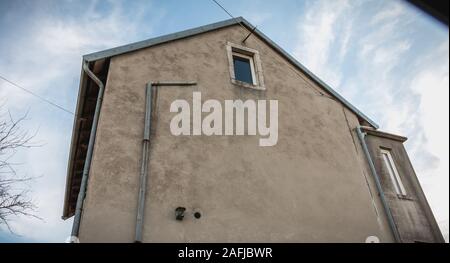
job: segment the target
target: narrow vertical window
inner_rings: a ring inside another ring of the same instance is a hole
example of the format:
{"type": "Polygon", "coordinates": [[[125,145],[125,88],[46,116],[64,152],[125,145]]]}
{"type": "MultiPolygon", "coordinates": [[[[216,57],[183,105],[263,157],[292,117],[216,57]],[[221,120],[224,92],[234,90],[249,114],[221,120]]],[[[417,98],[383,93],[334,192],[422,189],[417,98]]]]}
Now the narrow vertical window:
{"type": "Polygon", "coordinates": [[[396,166],[393,159],[390,151],[389,150],[381,149],[381,153],[383,160],[384,163],[393,185],[397,195],[402,196],[406,196],[406,191],[400,177],[396,166]]]}

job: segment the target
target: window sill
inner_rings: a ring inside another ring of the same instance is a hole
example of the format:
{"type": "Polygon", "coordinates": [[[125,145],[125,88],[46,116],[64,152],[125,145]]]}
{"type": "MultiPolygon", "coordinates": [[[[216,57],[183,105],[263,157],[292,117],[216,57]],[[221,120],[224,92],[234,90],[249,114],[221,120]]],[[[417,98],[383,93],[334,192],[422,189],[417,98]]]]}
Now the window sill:
{"type": "Polygon", "coordinates": [[[246,88],[254,89],[255,90],[266,90],[264,86],[255,85],[245,82],[240,81],[235,79],[231,79],[231,82],[235,85],[246,88]]]}

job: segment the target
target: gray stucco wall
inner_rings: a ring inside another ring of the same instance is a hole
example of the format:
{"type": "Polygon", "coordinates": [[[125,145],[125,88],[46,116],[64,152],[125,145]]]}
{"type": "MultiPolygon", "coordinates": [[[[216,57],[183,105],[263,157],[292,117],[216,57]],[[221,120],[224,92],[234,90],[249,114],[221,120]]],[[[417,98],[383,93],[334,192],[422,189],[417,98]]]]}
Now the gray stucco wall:
{"type": "Polygon", "coordinates": [[[429,243],[440,242],[445,242],[427,201],[421,187],[402,142],[397,140],[369,133],[366,137],[367,144],[382,185],[383,189],[402,242],[425,242],[429,243]],[[397,194],[382,157],[380,149],[384,149],[389,150],[407,194],[406,197],[399,197],[397,194]]]}
{"type": "Polygon", "coordinates": [[[317,92],[320,88],[260,40],[253,36],[246,41],[247,46],[260,51],[266,91],[241,89],[231,83],[225,46],[227,42],[239,43],[247,33],[236,26],[161,45],[112,58],[107,81],[80,230],[80,241],[85,242],[133,242],[137,202],[145,101],[145,84],[150,81],[181,80],[195,80],[199,84],[194,87],[158,87],[152,131],[144,232],[144,242],[364,242],[367,236],[376,235],[385,243],[392,240],[360,147],[353,132],[358,123],[357,117],[338,102],[317,92]],[[192,100],[192,91],[202,91],[202,100],[215,99],[222,101],[226,99],[277,99],[279,103],[279,138],[276,147],[258,147],[258,136],[171,136],[169,125],[174,113],[169,112],[170,103],[176,99],[192,100]],[[179,206],[187,207],[186,218],[181,222],[174,219],[174,209],[179,206]],[[194,209],[202,213],[200,220],[191,216],[194,209]]]}

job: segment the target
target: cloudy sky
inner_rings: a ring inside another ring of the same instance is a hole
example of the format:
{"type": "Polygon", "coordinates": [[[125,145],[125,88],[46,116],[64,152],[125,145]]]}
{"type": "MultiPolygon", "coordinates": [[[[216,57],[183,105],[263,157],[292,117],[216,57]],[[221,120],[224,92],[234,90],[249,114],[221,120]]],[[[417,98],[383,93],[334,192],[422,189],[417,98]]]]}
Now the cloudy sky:
{"type": "MultiPolygon", "coordinates": [[[[234,16],[243,16],[305,65],[380,125],[382,130],[408,136],[407,150],[440,226],[448,237],[449,205],[449,27],[443,26],[408,4],[398,1],[363,0],[337,1],[255,1],[220,1],[234,16]]],[[[230,18],[210,0],[171,1],[78,1],[0,0],[0,75],[73,111],[76,103],[82,55],[104,49],[223,20],[230,18]]],[[[11,224],[17,234],[12,236],[6,229],[0,229],[0,242],[63,242],[70,234],[71,220],[61,220],[67,161],[73,121],[73,116],[43,102],[0,79],[0,100],[4,102],[3,111],[8,108],[15,117],[30,111],[24,128],[37,133],[35,140],[44,146],[18,151],[14,161],[22,164],[16,167],[19,174],[40,177],[29,185],[33,190],[31,195],[39,207],[37,213],[43,220],[18,218],[11,224]]]]}

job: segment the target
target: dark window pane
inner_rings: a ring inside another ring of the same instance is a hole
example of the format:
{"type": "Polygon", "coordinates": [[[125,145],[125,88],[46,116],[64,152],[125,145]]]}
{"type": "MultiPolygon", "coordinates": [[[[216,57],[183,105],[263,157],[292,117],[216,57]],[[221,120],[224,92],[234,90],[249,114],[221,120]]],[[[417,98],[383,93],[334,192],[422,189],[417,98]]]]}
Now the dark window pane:
{"type": "Polygon", "coordinates": [[[253,84],[252,75],[251,71],[250,60],[248,59],[236,56],[233,56],[235,79],[244,82],[248,83],[253,84]]]}

